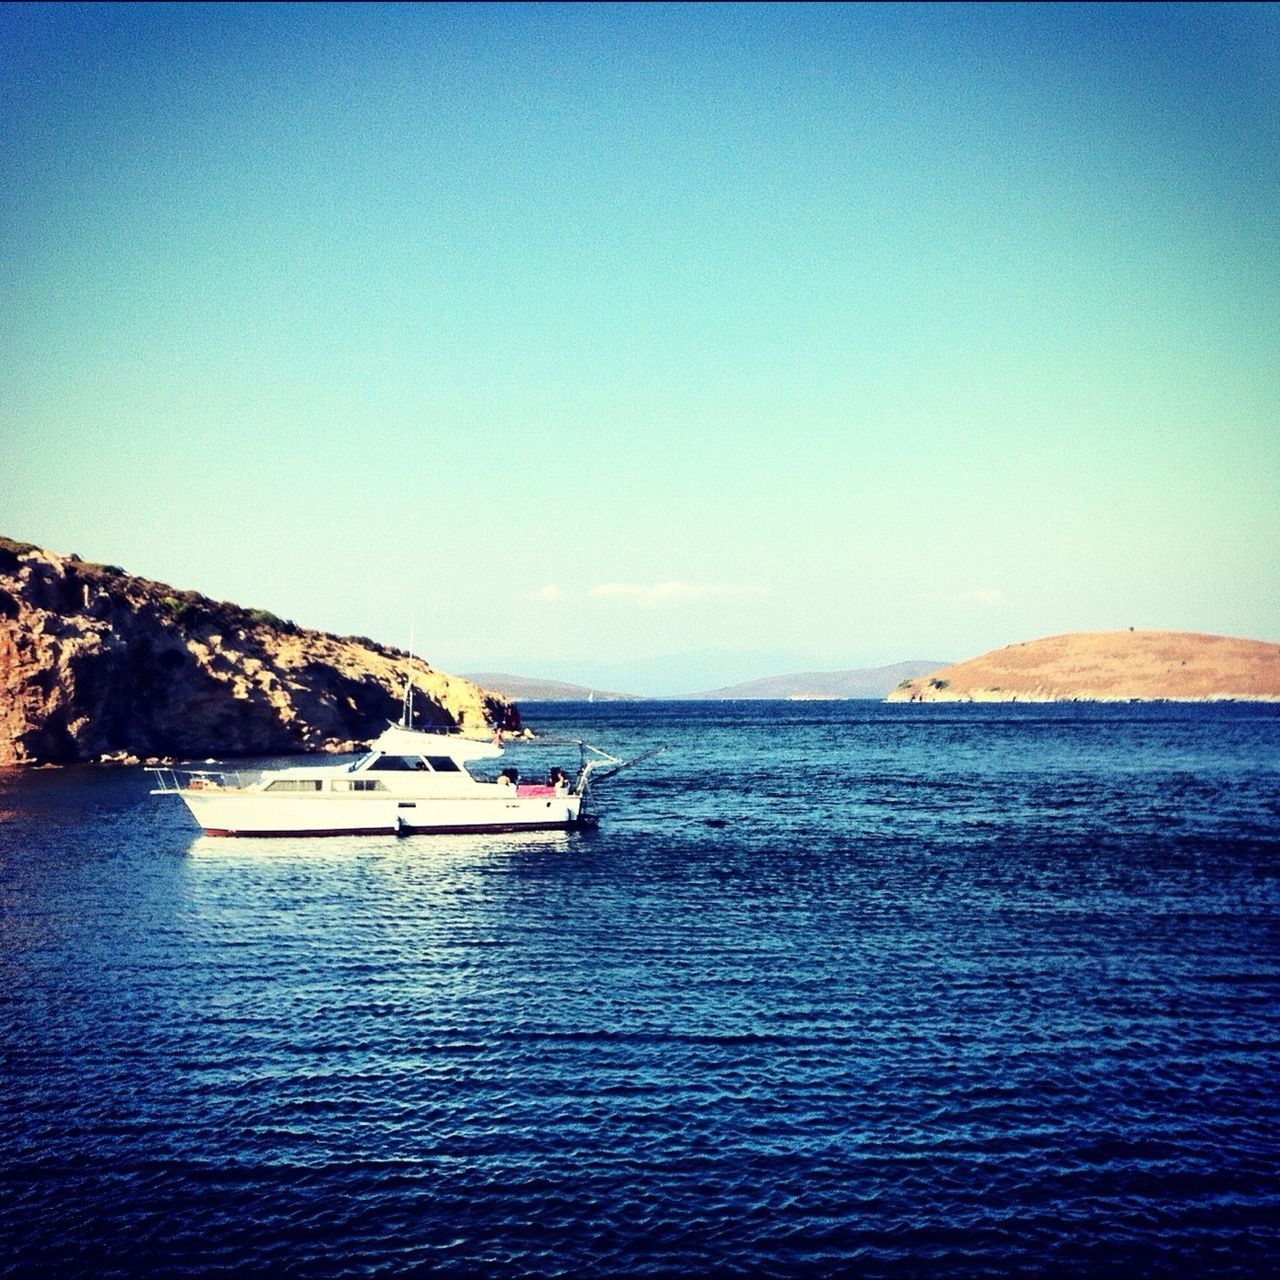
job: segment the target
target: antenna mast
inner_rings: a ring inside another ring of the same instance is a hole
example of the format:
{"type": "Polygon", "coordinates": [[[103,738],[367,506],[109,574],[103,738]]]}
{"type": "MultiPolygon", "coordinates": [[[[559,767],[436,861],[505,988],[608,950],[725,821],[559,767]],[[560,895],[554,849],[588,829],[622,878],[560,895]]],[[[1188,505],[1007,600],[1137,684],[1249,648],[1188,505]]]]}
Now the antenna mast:
{"type": "Polygon", "coordinates": [[[405,728],[412,728],[412,718],[413,666],[415,641],[414,626],[411,623],[411,638],[410,642],[408,666],[402,703],[402,712],[401,725],[405,728]]]}

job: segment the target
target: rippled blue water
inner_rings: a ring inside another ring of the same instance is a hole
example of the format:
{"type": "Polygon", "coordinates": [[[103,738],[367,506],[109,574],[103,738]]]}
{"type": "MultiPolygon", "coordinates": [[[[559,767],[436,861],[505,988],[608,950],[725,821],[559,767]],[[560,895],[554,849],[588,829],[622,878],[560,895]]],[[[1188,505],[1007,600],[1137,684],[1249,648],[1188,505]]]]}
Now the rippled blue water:
{"type": "Polygon", "coordinates": [[[1280,711],[1265,707],[915,707],[856,704],[542,704],[526,718],[631,755],[664,740],[673,750],[608,785],[603,826],[592,834],[255,841],[200,838],[181,806],[149,796],[140,770],[0,774],[0,1272],[11,1275],[562,1276],[1271,1275],[1280,1251],[1280,711]]]}

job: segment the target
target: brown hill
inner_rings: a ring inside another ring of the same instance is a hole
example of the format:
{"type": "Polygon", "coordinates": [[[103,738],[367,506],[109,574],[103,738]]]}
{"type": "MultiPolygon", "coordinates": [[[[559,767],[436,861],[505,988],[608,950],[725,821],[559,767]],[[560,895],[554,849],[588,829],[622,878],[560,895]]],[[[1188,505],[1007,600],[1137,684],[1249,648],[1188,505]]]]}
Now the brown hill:
{"type": "MultiPolygon", "coordinates": [[[[237,755],[349,749],[398,718],[409,655],[361,637],[341,638],[297,626],[263,610],[250,610],[31,546],[0,537],[0,764],[62,763],[135,757],[237,755]]],[[[511,715],[508,702],[459,678],[436,672],[420,660],[415,663],[415,723],[484,734],[493,720],[511,715]]]]}
{"type": "Polygon", "coordinates": [[[1245,639],[1153,630],[1066,634],[1009,646],[903,683],[888,696],[890,701],[1003,701],[1258,700],[1280,699],[1280,645],[1245,639]]]}

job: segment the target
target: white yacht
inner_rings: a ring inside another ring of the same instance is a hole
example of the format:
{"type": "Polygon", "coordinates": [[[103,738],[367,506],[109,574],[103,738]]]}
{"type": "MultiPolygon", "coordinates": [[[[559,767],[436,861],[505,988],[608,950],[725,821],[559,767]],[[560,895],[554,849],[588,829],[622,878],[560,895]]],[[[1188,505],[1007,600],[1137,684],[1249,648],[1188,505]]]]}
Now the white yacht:
{"type": "Polygon", "coordinates": [[[524,783],[513,768],[504,769],[496,780],[481,780],[467,770],[470,763],[502,756],[501,733],[490,743],[400,725],[389,725],[365,755],[348,764],[318,763],[264,771],[255,781],[225,770],[153,768],[157,783],[151,794],[180,796],[206,834],[240,836],[489,832],[575,828],[593,825],[598,820],[587,804],[590,784],[657,752],[626,762],[578,741],[581,759],[574,779],[555,766],[537,783],[524,783]]]}

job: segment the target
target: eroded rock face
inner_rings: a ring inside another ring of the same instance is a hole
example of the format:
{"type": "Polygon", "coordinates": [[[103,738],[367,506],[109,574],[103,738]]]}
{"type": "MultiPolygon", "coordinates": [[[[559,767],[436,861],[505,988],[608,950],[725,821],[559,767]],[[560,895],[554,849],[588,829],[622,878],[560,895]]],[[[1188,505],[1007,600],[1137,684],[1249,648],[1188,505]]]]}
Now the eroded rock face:
{"type": "MultiPolygon", "coordinates": [[[[361,639],[345,639],[297,627],[263,612],[249,610],[6,539],[0,539],[0,764],[70,763],[123,757],[226,756],[348,749],[377,735],[389,720],[398,720],[408,660],[404,653],[361,639]]],[[[462,679],[436,672],[420,660],[415,663],[415,726],[457,727],[476,736],[513,715],[509,702],[462,679]]]]}

